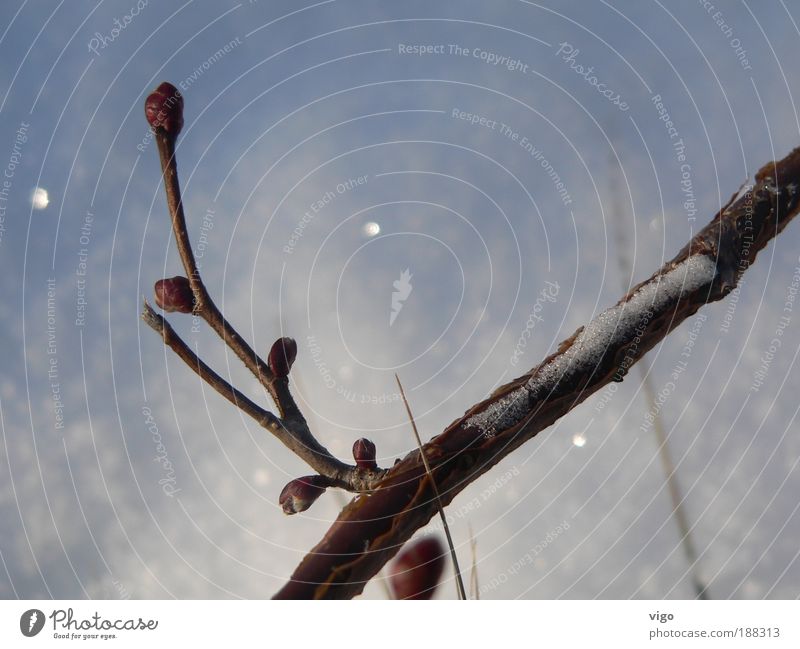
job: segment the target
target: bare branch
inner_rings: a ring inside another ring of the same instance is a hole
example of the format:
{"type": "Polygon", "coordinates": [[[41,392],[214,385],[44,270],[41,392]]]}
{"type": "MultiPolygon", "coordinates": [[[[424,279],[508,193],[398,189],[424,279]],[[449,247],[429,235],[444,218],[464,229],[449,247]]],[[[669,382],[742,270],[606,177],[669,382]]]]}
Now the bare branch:
{"type": "Polygon", "coordinates": [[[145,299],[141,316],[143,321],[161,336],[166,345],[204,380],[219,393],[244,412],[249,415],[264,427],[279,435],[283,427],[279,419],[268,411],[263,409],[221,377],[203,361],[199,357],[180,337],[164,317],[154,311],[145,299]]]}
{"type": "MultiPolygon", "coordinates": [[[[145,106],[146,116],[153,129],[158,148],[167,202],[177,247],[193,296],[193,313],[204,319],[261,383],[278,407],[280,418],[259,407],[210,369],[180,338],[166,321],[145,304],[143,318],[185,362],[215,389],[277,436],[281,441],[327,480],[328,484],[359,492],[368,490],[385,472],[375,467],[368,468],[348,465],[338,460],[316,440],[289,390],[288,372],[292,362],[285,355],[291,339],[278,339],[283,351],[281,369],[274,371],[250,346],[224,317],[212,299],[199,273],[189,238],[180,190],[175,152],[175,142],[183,124],[183,100],[177,89],[169,83],[162,83],[147,99],[145,106]]],[[[168,288],[173,286],[178,278],[173,278],[168,288]]],[[[276,360],[282,356],[275,351],[276,360]]]]}
{"type": "Polygon", "coordinates": [[[633,288],[618,303],[563,342],[556,351],[528,373],[495,391],[489,398],[476,405],[425,445],[422,452],[413,451],[388,471],[369,498],[356,498],[345,508],[317,546],[302,561],[287,584],[276,594],[276,598],[350,598],[360,593],[365,585],[414,533],[436,514],[437,506],[421,456],[426,456],[445,505],[449,503],[461,490],[525,442],[612,380],[621,381],[629,368],[679,324],[706,303],[724,299],[770,239],[778,235],[799,210],[800,149],[796,149],[784,159],[764,166],[756,175],[756,184],[724,208],[671,260],[649,279],[633,288]]]}
{"type": "Polygon", "coordinates": [[[307,462],[313,468],[328,480],[328,486],[334,486],[353,491],[365,491],[384,473],[379,470],[369,471],[345,464],[334,457],[309,434],[302,429],[296,430],[270,412],[260,407],[221,377],[203,361],[180,337],[163,317],[154,311],[146,301],[142,313],[142,320],[160,335],[166,345],[204,380],[220,394],[266,429],[272,433],[286,446],[307,462]]]}
{"type": "Polygon", "coordinates": [[[182,201],[175,155],[175,138],[163,129],[156,129],[156,136],[168,207],[170,212],[177,248],[186,274],[195,297],[194,313],[206,321],[225,343],[242,361],[270,394],[275,402],[283,418],[305,422],[288,388],[288,381],[275,377],[267,364],[238,333],[223,316],[211,297],[199,273],[189,239],[182,201]]]}

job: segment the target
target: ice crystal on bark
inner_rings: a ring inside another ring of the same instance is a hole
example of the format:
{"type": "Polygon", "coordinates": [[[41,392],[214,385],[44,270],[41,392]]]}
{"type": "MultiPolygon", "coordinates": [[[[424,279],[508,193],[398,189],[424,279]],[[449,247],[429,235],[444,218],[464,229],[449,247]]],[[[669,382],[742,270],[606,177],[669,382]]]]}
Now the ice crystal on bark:
{"type": "Polygon", "coordinates": [[[648,323],[668,305],[675,304],[680,297],[712,282],[716,272],[716,265],[713,259],[705,255],[695,255],[686,259],[673,269],[655,278],[637,290],[629,300],[604,311],[582,329],[570,347],[538,370],[526,383],[491,404],[468,419],[465,425],[479,427],[488,437],[522,422],[536,400],[549,394],[560,381],[570,381],[576,373],[588,375],[597,367],[609,348],[615,348],[631,340],[645,329],[648,323]]]}

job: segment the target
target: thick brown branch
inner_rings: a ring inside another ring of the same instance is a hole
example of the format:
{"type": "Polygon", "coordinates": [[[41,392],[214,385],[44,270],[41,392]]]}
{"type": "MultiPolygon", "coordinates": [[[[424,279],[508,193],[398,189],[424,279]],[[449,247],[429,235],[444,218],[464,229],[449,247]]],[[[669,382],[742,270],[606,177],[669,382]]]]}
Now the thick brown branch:
{"type": "MultiPolygon", "coordinates": [[[[558,350],[525,375],[498,389],[486,400],[475,406],[423,447],[444,505],[492,466],[612,380],[621,380],[631,365],[704,304],[721,299],[730,292],[760,251],[798,212],[800,175],[800,148],[781,161],[768,164],[756,174],[756,184],[720,211],[681,251],[649,279],[635,287],[614,306],[561,344],[558,350]],[[590,352],[591,337],[602,338],[593,356],[590,352]],[[618,323],[609,334],[609,317],[618,323]],[[642,311],[642,302],[650,302],[642,311]]],[[[346,507],[318,545],[302,561],[287,584],[276,594],[276,598],[350,598],[360,593],[364,586],[413,534],[436,514],[437,503],[419,451],[412,452],[390,470],[370,496],[357,498],[346,507]]]]}

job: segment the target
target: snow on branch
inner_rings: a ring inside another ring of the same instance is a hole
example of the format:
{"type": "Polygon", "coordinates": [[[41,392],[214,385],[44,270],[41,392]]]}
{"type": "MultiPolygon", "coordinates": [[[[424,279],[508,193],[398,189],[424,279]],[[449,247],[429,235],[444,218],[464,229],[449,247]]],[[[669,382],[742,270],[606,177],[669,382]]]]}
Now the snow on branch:
{"type": "Polygon", "coordinates": [[[466,425],[480,428],[488,436],[493,436],[499,430],[508,429],[520,422],[529,412],[532,404],[554,391],[561,381],[569,382],[577,373],[593,372],[609,349],[616,349],[632,339],[638,346],[636,332],[642,333],[656,312],[663,310],[667,305],[677,303],[683,294],[694,291],[712,282],[716,272],[716,263],[706,255],[696,255],[686,259],[671,270],[640,288],[627,301],[610,308],[603,312],[582,329],[571,346],[562,353],[554,357],[520,387],[504,397],[493,402],[484,410],[468,418],[466,425]]]}

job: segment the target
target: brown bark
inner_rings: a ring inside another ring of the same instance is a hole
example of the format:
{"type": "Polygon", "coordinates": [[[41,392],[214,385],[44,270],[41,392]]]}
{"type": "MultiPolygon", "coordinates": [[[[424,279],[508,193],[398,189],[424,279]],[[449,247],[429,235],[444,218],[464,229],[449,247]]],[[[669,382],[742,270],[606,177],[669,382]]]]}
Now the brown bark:
{"type": "MultiPolygon", "coordinates": [[[[444,505],[448,504],[464,488],[521,445],[612,380],[620,380],[631,365],[704,304],[721,299],[730,292],[761,249],[796,215],[800,201],[800,147],[782,160],[767,164],[756,174],[756,184],[722,209],[680,252],[649,279],[633,288],[619,301],[620,305],[630,300],[639,289],[657,280],[691,256],[704,255],[716,261],[714,281],[684,293],[652,312],[639,329],[637,348],[633,354],[633,335],[608,347],[591,371],[579,372],[558,383],[548,394],[533,399],[523,416],[490,436],[467,421],[527,383],[572,346],[583,328],[562,343],[556,352],[526,374],[495,391],[489,398],[474,406],[423,447],[444,505]]],[[[357,496],[342,512],[320,542],[306,556],[275,598],[350,598],[360,593],[364,586],[416,531],[425,525],[437,512],[436,498],[419,451],[413,451],[388,471],[370,494],[357,496]]]]}

